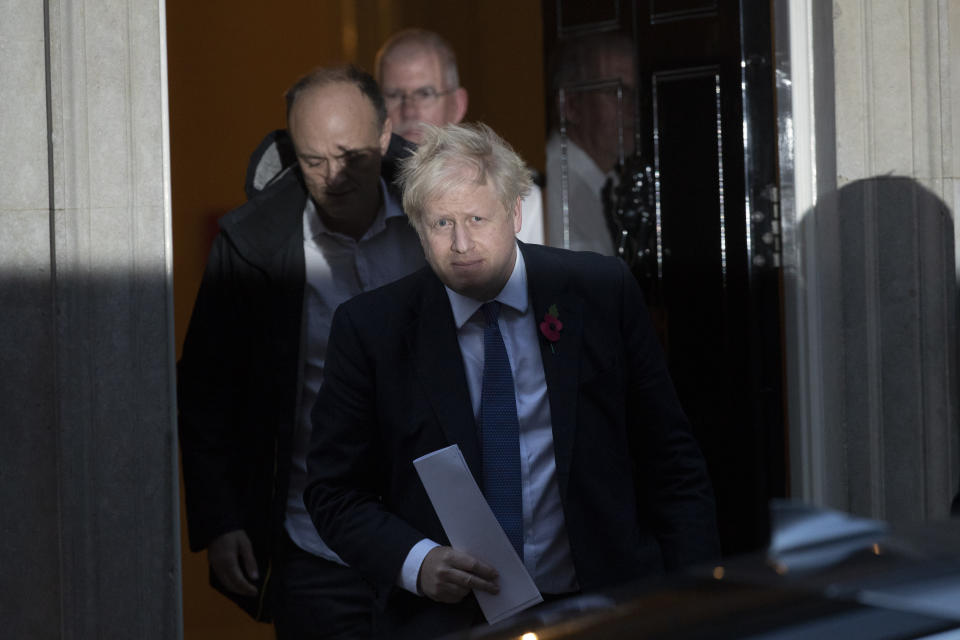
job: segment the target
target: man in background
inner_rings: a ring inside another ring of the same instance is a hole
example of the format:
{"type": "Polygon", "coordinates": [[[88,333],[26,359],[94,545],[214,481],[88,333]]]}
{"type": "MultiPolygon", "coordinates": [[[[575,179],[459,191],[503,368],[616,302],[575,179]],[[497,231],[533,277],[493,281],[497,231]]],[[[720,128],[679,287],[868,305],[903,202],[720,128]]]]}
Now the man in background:
{"type": "Polygon", "coordinates": [[[635,68],[633,46],[629,39],[619,35],[606,34],[565,42],[552,63],[551,95],[558,107],[547,147],[547,211],[548,243],[552,246],[614,255],[613,239],[604,215],[601,193],[603,186],[620,159],[634,153],[635,68]],[[566,165],[566,223],[564,217],[563,169],[566,165]],[[622,83],[622,103],[618,104],[616,82],[622,83]],[[560,131],[561,119],[565,125],[566,137],[562,137],[560,131]],[[563,104],[558,100],[561,88],[564,92],[563,104]]]}
{"type": "Polygon", "coordinates": [[[300,79],[287,93],[287,124],[297,162],[250,201],[222,218],[193,311],[178,371],[179,426],[191,550],[207,549],[212,583],[259,620],[274,620],[278,638],[361,638],[371,635],[371,588],[323,542],[304,509],[302,494],[306,478],[305,458],[311,430],[309,415],[324,375],[331,318],[339,303],[413,271],[425,263],[419,243],[389,186],[393,184],[392,158],[403,152],[403,139],[393,137],[380,90],[371,76],[352,67],[316,70],[300,79]]]}
{"type": "MultiPolygon", "coordinates": [[[[468,109],[467,89],[460,86],[456,56],[450,44],[438,34],[424,29],[407,29],[396,33],[385,42],[377,54],[374,66],[376,77],[382,89],[390,118],[394,125],[394,132],[417,145],[422,141],[424,124],[438,126],[461,123],[468,109]]],[[[543,244],[545,239],[543,216],[542,193],[538,187],[533,186],[523,202],[523,225],[517,236],[522,242],[543,244]]]]}

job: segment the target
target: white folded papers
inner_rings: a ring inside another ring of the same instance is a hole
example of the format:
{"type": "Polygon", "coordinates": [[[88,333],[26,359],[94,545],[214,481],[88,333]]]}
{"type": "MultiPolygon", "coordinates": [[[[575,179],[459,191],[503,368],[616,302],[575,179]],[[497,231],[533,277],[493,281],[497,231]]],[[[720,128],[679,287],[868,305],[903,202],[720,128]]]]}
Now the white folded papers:
{"type": "Polygon", "coordinates": [[[415,459],[413,463],[418,473],[453,548],[468,553],[492,566],[498,571],[500,591],[496,596],[476,589],[474,593],[489,624],[493,624],[542,601],[542,597],[474,480],[458,446],[455,444],[415,459]]]}

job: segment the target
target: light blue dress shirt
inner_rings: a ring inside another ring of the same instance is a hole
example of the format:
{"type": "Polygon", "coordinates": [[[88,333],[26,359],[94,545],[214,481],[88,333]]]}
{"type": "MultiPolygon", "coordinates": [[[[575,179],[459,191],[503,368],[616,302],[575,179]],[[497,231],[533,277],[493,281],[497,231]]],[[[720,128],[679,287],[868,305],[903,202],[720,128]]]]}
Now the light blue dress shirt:
{"type": "MultiPolygon", "coordinates": [[[[495,299],[502,304],[498,321],[513,372],[520,432],[524,551],[524,563],[538,588],[545,593],[558,594],[576,591],[578,587],[567,535],[557,479],[549,401],[539,344],[538,323],[530,303],[525,265],[522,254],[518,247],[514,269],[505,286],[495,299]]],[[[475,419],[478,423],[483,371],[483,317],[479,309],[485,301],[474,300],[447,288],[455,322],[475,419]]],[[[412,548],[404,563],[399,582],[407,590],[417,594],[417,579],[424,556],[438,544],[425,538],[412,548]]]]}

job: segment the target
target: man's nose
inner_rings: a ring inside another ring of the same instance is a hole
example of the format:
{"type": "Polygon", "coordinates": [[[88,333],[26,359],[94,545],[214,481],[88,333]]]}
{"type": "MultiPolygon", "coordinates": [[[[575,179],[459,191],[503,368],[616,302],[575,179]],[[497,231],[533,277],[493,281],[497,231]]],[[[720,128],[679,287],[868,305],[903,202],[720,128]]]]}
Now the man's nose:
{"type": "Polygon", "coordinates": [[[417,116],[419,111],[415,100],[412,95],[405,95],[402,98],[400,108],[403,119],[411,119],[417,116]]]}
{"type": "Polygon", "coordinates": [[[464,253],[470,250],[472,246],[472,237],[465,225],[458,224],[454,226],[453,235],[453,251],[460,253],[464,253]]]}
{"type": "Polygon", "coordinates": [[[326,163],[326,173],[325,180],[328,185],[333,185],[341,181],[345,176],[346,163],[344,159],[333,159],[326,163]]]}

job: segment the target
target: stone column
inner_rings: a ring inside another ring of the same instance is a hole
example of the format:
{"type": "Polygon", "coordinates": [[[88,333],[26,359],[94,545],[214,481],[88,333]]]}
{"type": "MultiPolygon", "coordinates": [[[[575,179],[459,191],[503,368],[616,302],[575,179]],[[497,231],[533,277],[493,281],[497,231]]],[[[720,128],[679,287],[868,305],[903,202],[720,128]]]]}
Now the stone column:
{"type": "Polygon", "coordinates": [[[786,123],[797,166],[787,167],[784,209],[785,276],[789,382],[791,390],[791,447],[794,495],[810,502],[900,523],[946,516],[958,474],[956,230],[958,152],[956,95],[960,86],[958,0],[836,0],[831,3],[799,0],[778,5],[781,18],[790,15],[791,119],[786,123]]]}
{"type": "Polygon", "coordinates": [[[6,636],[29,638],[178,638],[181,634],[171,279],[171,261],[163,1],[155,0],[6,0],[0,3],[0,149],[0,373],[0,476],[2,555],[0,576],[0,615],[6,636]]]}

